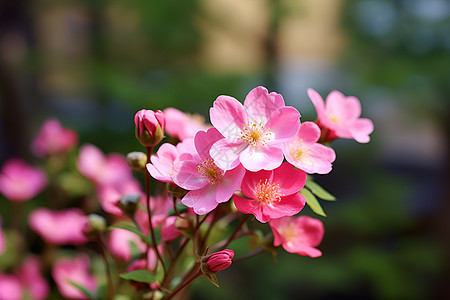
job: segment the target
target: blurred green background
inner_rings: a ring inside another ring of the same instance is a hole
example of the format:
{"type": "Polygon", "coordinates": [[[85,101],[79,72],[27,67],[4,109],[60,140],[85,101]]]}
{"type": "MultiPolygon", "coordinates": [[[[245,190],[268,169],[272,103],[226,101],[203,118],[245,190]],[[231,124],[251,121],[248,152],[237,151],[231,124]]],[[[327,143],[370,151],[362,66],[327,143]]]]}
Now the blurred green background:
{"type": "Polygon", "coordinates": [[[363,116],[374,120],[375,128],[371,143],[362,145],[350,140],[338,140],[333,145],[338,155],[333,172],[314,178],[339,199],[335,202],[322,203],[328,216],[322,219],[327,230],[320,248],[324,254],[318,260],[280,252],[275,261],[267,254],[236,265],[218,274],[222,288],[218,289],[200,278],[191,290],[193,299],[450,299],[450,213],[449,180],[450,2],[445,0],[211,0],[155,1],[123,0],[49,1],[5,0],[0,2],[0,162],[17,155],[32,161],[29,144],[44,119],[54,117],[80,134],[80,143],[93,143],[107,152],[125,153],[140,149],[134,137],[133,113],[142,108],[157,110],[172,106],[190,113],[200,113],[208,119],[208,109],[218,95],[230,95],[242,101],[249,90],[260,84],[282,94],[287,104],[295,106],[302,114],[302,121],[315,119],[315,113],[305,91],[311,86],[324,96],[335,88],[362,101],[363,116]]]}

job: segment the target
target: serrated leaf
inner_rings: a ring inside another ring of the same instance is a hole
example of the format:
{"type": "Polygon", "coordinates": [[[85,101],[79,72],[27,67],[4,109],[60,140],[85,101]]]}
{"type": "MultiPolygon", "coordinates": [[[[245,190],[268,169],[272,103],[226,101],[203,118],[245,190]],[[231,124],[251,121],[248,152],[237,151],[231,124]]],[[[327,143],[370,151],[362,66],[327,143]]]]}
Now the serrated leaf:
{"type": "Polygon", "coordinates": [[[307,180],[306,184],[305,184],[308,189],[315,195],[321,199],[329,201],[334,201],[337,199],[318,184],[315,182],[311,180],[307,180]]]}
{"type": "Polygon", "coordinates": [[[308,205],[316,214],[326,217],[326,215],[323,210],[320,204],[317,199],[308,189],[305,188],[300,191],[300,192],[305,198],[306,202],[308,205]]]}
{"type": "Polygon", "coordinates": [[[131,280],[139,282],[152,283],[156,281],[157,281],[157,276],[152,274],[150,271],[146,270],[136,270],[126,273],[120,274],[120,277],[127,280],[131,280]]]}
{"type": "Polygon", "coordinates": [[[151,243],[150,239],[141,232],[138,228],[128,225],[113,225],[108,227],[109,230],[116,228],[127,230],[132,232],[138,235],[144,243],[151,244],[151,243]]]}
{"type": "Polygon", "coordinates": [[[74,282],[69,280],[68,282],[72,285],[78,289],[87,296],[90,298],[88,299],[94,299],[94,297],[92,293],[86,288],[74,282]]]}

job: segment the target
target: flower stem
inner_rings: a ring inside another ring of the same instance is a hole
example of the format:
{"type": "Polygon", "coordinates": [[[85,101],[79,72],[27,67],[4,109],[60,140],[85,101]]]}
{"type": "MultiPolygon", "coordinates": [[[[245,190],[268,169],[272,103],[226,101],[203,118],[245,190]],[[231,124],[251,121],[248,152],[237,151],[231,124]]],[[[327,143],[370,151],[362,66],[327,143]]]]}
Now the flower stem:
{"type": "Polygon", "coordinates": [[[265,252],[265,249],[262,247],[261,247],[254,251],[241,256],[235,259],[233,259],[233,263],[235,263],[246,260],[247,259],[254,257],[265,252]]]}
{"type": "Polygon", "coordinates": [[[198,270],[191,276],[178,286],[166,299],[166,300],[170,300],[171,299],[178,293],[191,283],[194,280],[202,274],[199,269],[201,267],[198,267],[198,270]]]}
{"type": "MultiPolygon", "coordinates": [[[[152,214],[150,204],[150,176],[149,172],[145,172],[145,183],[147,207],[149,226],[151,236],[152,246],[158,259],[161,263],[164,273],[164,275],[166,271],[164,262],[157,248],[155,235],[153,226],[152,221],[152,214]]],[[[148,163],[152,162],[150,160],[153,149],[153,147],[146,147],[147,160],[147,164],[148,163]]],[[[146,260],[147,264],[146,262],[148,268],[148,260],[146,260]]]]}

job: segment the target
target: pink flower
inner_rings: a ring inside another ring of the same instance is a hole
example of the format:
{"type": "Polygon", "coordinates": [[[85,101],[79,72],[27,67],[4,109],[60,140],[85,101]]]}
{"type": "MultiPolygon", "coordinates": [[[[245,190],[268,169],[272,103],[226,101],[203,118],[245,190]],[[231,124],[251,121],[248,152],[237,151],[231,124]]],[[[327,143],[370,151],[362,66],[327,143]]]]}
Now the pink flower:
{"type": "Polygon", "coordinates": [[[283,146],[283,152],[287,161],[296,167],[310,174],[316,173],[321,174],[326,174],[330,172],[332,168],[332,163],[336,157],[334,150],[326,146],[317,143],[320,137],[321,133],[319,126],[312,122],[305,122],[301,124],[300,128],[295,137],[285,144],[283,146]]]}
{"type": "Polygon", "coordinates": [[[110,232],[108,240],[108,248],[111,253],[115,256],[125,261],[129,261],[132,257],[131,247],[130,242],[134,243],[139,251],[142,253],[144,253],[146,249],[146,245],[137,234],[127,230],[118,228],[113,228],[110,232]]]}
{"type": "Polygon", "coordinates": [[[87,178],[100,185],[113,184],[120,183],[129,179],[132,178],[132,172],[128,165],[126,158],[122,155],[114,153],[105,156],[102,151],[93,145],[87,144],[81,147],[80,150],[77,162],[77,166],[80,172],[87,178]]]}
{"type": "Polygon", "coordinates": [[[78,141],[78,137],[76,133],[72,130],[63,128],[60,123],[57,119],[48,119],[42,126],[39,132],[33,141],[31,146],[33,152],[36,156],[41,157],[58,154],[66,152],[72,148],[78,141]]]}
{"type": "Polygon", "coordinates": [[[25,201],[34,197],[44,189],[47,183],[47,179],[45,173],[39,169],[30,166],[25,162],[19,159],[11,159],[4,164],[0,176],[0,192],[7,198],[12,201],[25,201]]]}
{"type": "Polygon", "coordinates": [[[320,220],[306,216],[300,216],[296,218],[292,217],[287,217],[271,220],[270,223],[274,236],[274,246],[282,245],[285,250],[291,253],[295,253],[306,256],[315,257],[321,256],[321,251],[315,248],[319,245],[323,238],[324,232],[324,226],[320,220]]]}
{"type": "Polygon", "coordinates": [[[191,153],[195,152],[195,148],[194,143],[192,138],[186,138],[180,143],[175,146],[169,143],[165,143],[161,145],[156,154],[151,156],[151,163],[147,164],[146,167],[151,176],[155,179],[159,181],[165,182],[169,182],[173,183],[174,169],[176,162],[180,159],[191,159],[192,157],[191,153]]]}
{"type": "Polygon", "coordinates": [[[193,138],[197,132],[201,130],[205,131],[211,127],[205,124],[205,121],[203,117],[199,115],[190,115],[180,111],[177,109],[170,107],[164,110],[164,114],[166,121],[166,126],[165,130],[169,136],[175,137],[182,141],[188,138],[193,138]]]}
{"type": "Polygon", "coordinates": [[[175,223],[178,218],[177,216],[170,216],[163,220],[163,221],[161,225],[161,235],[162,241],[166,242],[169,241],[173,240],[182,234],[181,233],[177,228],[176,229],[175,223]]]}
{"type": "Polygon", "coordinates": [[[225,170],[235,167],[237,158],[248,171],[272,170],[280,166],[283,160],[281,145],[295,135],[300,125],[300,114],[294,107],[286,107],[282,96],[274,92],[269,94],[266,88],[260,86],[252,90],[247,96],[243,105],[234,98],[227,96],[219,96],[214,103],[210,111],[211,122],[225,138],[218,141],[211,147],[210,154],[220,168],[225,170]]]}
{"type": "MultiPolygon", "coordinates": [[[[153,228],[157,228],[161,223],[168,215],[169,210],[173,205],[173,198],[169,195],[161,195],[150,198],[150,206],[152,213],[152,222],[153,228]]],[[[144,209],[137,209],[135,216],[136,220],[144,234],[147,235],[150,233],[149,230],[148,215],[146,207],[144,209]]],[[[142,205],[146,206],[146,202],[142,205]]]]}
{"type": "Polygon", "coordinates": [[[0,274],[0,299],[5,300],[18,300],[22,299],[23,293],[22,288],[20,284],[20,281],[16,277],[12,275],[0,274]]]}
{"type": "Polygon", "coordinates": [[[114,184],[102,185],[98,186],[97,193],[100,204],[105,212],[118,216],[124,216],[123,211],[119,208],[118,203],[125,195],[131,195],[129,194],[144,196],[142,192],[138,181],[134,178],[130,177],[121,182],[118,182],[114,184]]]}
{"type": "Polygon", "coordinates": [[[87,216],[79,209],[75,208],[57,211],[53,211],[46,208],[38,208],[31,213],[29,217],[29,226],[36,232],[47,242],[59,245],[62,245],[73,244],[71,245],[82,244],[88,241],[83,232],[84,227],[88,220],[87,216]]]}
{"type": "Polygon", "coordinates": [[[200,215],[208,213],[212,210],[220,203],[228,201],[236,190],[238,190],[245,172],[244,168],[240,164],[231,170],[226,171],[218,167],[209,154],[210,147],[213,143],[222,138],[222,136],[215,128],[211,128],[207,132],[201,131],[197,132],[194,141],[197,152],[190,160],[184,160],[179,162],[176,166],[176,174],[173,179],[177,185],[189,191],[182,199],[183,204],[194,209],[195,213],[200,215]]]}
{"type": "Polygon", "coordinates": [[[260,222],[264,223],[272,219],[294,215],[301,211],[305,204],[305,198],[298,192],[303,188],[306,181],[306,173],[300,169],[296,169],[290,164],[286,162],[275,170],[269,171],[262,170],[258,172],[246,172],[242,182],[242,193],[250,199],[246,199],[234,194],[233,198],[236,208],[241,212],[248,214],[253,214],[260,222]]]}
{"type": "Polygon", "coordinates": [[[360,118],[361,112],[361,105],[359,100],[355,97],[347,97],[338,91],[332,91],[327,97],[325,103],[321,97],[314,89],[308,89],[307,92],[316,109],[318,118],[317,121],[320,127],[330,130],[328,136],[323,137],[324,141],[329,141],[337,137],[348,138],[352,138],[361,143],[366,143],[370,141],[369,134],[373,133],[374,127],[373,123],[371,120],[364,118],[360,118]]]}
{"type": "Polygon", "coordinates": [[[89,270],[90,264],[88,256],[84,254],[81,254],[73,259],[67,258],[63,258],[56,261],[52,269],[52,276],[56,283],[59,291],[63,297],[73,299],[88,299],[87,295],[86,295],[70,283],[73,282],[83,287],[92,292],[96,291],[97,285],[95,278],[90,274],[89,270]]]}
{"type": "Polygon", "coordinates": [[[232,263],[232,259],[234,256],[234,251],[229,249],[226,249],[212,254],[205,259],[205,263],[208,265],[210,273],[211,272],[217,272],[225,269],[229,267],[232,263]]]}
{"type": "Polygon", "coordinates": [[[36,256],[28,256],[25,260],[19,269],[17,270],[16,275],[24,289],[28,290],[31,297],[31,299],[39,300],[46,299],[49,293],[49,286],[47,282],[42,275],[40,268],[41,268],[39,258],[36,256]]]}
{"type": "Polygon", "coordinates": [[[165,122],[164,113],[160,110],[155,111],[142,109],[136,113],[134,118],[135,124],[135,133],[137,138],[142,145],[146,147],[154,146],[160,143],[164,136],[165,122]]]}

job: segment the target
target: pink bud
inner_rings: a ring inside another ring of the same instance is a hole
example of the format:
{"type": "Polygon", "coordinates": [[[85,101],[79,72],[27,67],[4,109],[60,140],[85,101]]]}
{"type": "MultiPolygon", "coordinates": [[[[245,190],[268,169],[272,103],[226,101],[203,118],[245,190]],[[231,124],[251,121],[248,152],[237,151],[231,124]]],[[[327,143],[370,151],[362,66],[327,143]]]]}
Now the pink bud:
{"type": "Polygon", "coordinates": [[[148,147],[154,146],[158,144],[162,140],[164,136],[165,122],[164,113],[160,110],[155,111],[142,109],[136,113],[134,118],[135,124],[135,132],[137,138],[143,146],[148,147]]]}
{"type": "Polygon", "coordinates": [[[232,263],[232,259],[234,255],[234,251],[229,249],[226,249],[221,251],[214,253],[207,257],[205,261],[209,268],[209,271],[213,272],[217,272],[225,269],[229,267],[232,263]]]}

